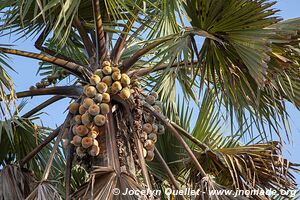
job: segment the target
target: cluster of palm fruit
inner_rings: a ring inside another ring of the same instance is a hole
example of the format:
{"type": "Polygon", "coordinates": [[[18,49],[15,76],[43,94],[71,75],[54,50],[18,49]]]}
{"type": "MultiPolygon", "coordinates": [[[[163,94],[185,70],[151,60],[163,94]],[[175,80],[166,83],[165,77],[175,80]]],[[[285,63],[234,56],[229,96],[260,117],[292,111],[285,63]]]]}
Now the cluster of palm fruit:
{"type": "Polygon", "coordinates": [[[45,78],[44,78],[39,82],[37,82],[35,86],[31,86],[30,89],[31,90],[43,88],[45,88],[51,85],[52,84],[56,84],[58,80],[61,80],[67,77],[69,73],[64,70],[60,70],[53,74],[48,76],[45,78]]]}
{"type": "MultiPolygon", "coordinates": [[[[159,134],[163,134],[165,130],[164,131],[164,126],[160,124],[159,123],[154,116],[149,113],[145,112],[144,111],[143,120],[143,130],[142,134],[140,138],[144,145],[143,152],[144,156],[147,161],[152,161],[154,157],[154,146],[157,141],[157,135],[159,134]]],[[[161,112],[162,104],[158,99],[158,95],[156,92],[152,92],[148,95],[146,95],[141,97],[144,101],[152,106],[157,112],[161,112]]]]}
{"type": "Polygon", "coordinates": [[[105,124],[107,120],[107,115],[110,111],[110,107],[111,95],[119,95],[123,99],[128,99],[131,93],[129,88],[130,78],[126,74],[122,74],[117,66],[112,67],[110,61],[104,61],[101,69],[96,70],[90,78],[90,83],[83,86],[84,95],[79,101],[72,103],[69,107],[69,112],[73,114],[74,124],[72,129],[74,136],[71,143],[76,146],[76,155],[81,158],[87,155],[94,156],[98,156],[101,151],[99,143],[97,139],[101,129],[105,124]]]}

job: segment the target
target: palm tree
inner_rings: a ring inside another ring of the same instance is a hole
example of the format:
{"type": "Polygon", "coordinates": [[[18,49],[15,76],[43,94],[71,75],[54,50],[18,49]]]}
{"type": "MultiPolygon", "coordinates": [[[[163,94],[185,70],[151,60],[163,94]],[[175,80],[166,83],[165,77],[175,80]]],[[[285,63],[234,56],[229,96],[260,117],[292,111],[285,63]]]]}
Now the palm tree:
{"type": "MultiPolygon", "coordinates": [[[[195,199],[285,199],[290,197],[282,195],[241,194],[236,197],[223,194],[218,196],[207,194],[215,190],[293,190],[297,187],[292,171],[298,171],[297,164],[291,163],[282,157],[281,145],[289,134],[288,115],[285,105],[289,101],[299,108],[300,104],[300,71],[299,42],[300,18],[283,21],[279,17],[272,1],[250,0],[163,0],[159,1],[143,0],[44,0],[0,1],[2,35],[13,34],[21,38],[31,36],[36,38],[35,46],[41,53],[33,53],[15,49],[9,45],[0,45],[1,83],[1,102],[0,163],[2,168],[0,178],[0,199],[139,199],[138,195],[132,196],[112,195],[116,187],[123,193],[126,189],[141,190],[162,190],[191,188],[202,192],[195,199]],[[44,78],[28,91],[15,92],[12,81],[5,69],[11,66],[5,61],[9,54],[40,60],[39,72],[44,78]],[[40,110],[64,98],[71,98],[70,112],[59,127],[52,129],[34,123],[40,110]],[[24,115],[19,113],[25,105],[24,101],[18,104],[16,99],[46,95],[50,98],[24,115]],[[190,103],[195,103],[199,111],[196,117],[190,103]],[[228,132],[223,127],[228,121],[232,132],[228,132]],[[57,86],[60,81],[68,78],[68,84],[57,86]],[[278,136],[278,141],[269,140],[274,134],[278,136]]],[[[162,194],[154,197],[149,194],[142,199],[192,199],[189,195],[162,194]]]]}

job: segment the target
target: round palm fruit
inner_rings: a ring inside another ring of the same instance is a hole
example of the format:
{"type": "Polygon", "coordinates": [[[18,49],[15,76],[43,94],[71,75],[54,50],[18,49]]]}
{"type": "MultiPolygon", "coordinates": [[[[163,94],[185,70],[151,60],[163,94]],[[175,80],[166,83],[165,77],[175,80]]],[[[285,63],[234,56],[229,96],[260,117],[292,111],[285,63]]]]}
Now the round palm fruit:
{"type": "Polygon", "coordinates": [[[88,113],[93,116],[95,116],[99,114],[100,112],[100,107],[98,105],[94,104],[95,105],[90,106],[88,110],[88,113]]]}
{"type": "Polygon", "coordinates": [[[147,132],[143,131],[140,135],[140,138],[143,140],[147,140],[148,136],[147,132]]]}
{"type": "Polygon", "coordinates": [[[102,69],[97,69],[94,73],[94,74],[100,76],[98,77],[103,78],[103,74],[102,69]]]}
{"type": "Polygon", "coordinates": [[[34,86],[30,86],[29,90],[35,90],[37,88],[34,86]]]}
{"type": "Polygon", "coordinates": [[[81,119],[81,115],[76,115],[74,118],[75,123],[79,125],[82,123],[81,119]]]}
{"type": "Polygon", "coordinates": [[[116,81],[119,81],[121,78],[122,77],[120,72],[116,71],[112,73],[112,79],[116,81]]]}
{"type": "Polygon", "coordinates": [[[124,86],[128,86],[129,85],[131,81],[128,75],[124,73],[121,75],[121,84],[124,86]]]}
{"type": "Polygon", "coordinates": [[[85,137],[83,138],[82,139],[81,144],[83,148],[88,148],[92,146],[94,142],[94,139],[89,137],[85,137]]]}
{"type": "Polygon", "coordinates": [[[79,108],[79,113],[80,115],[84,114],[87,110],[87,108],[86,108],[82,105],[80,105],[79,108]]]}
{"type": "Polygon", "coordinates": [[[96,115],[94,118],[94,123],[98,126],[103,126],[104,125],[106,121],[106,117],[103,115],[99,114],[100,115],[96,115]]]}
{"type": "Polygon", "coordinates": [[[153,95],[156,100],[158,97],[158,93],[156,92],[151,92],[150,94],[152,97],[153,95]]]}
{"type": "Polygon", "coordinates": [[[152,116],[148,114],[144,115],[144,118],[145,122],[149,123],[153,123],[154,119],[153,116],[152,116]]]}
{"type": "Polygon", "coordinates": [[[158,127],[158,134],[163,134],[165,131],[165,127],[163,125],[159,124],[158,127]]]}
{"type": "Polygon", "coordinates": [[[163,105],[161,101],[155,101],[155,105],[159,106],[161,109],[163,106],[163,105]]]}
{"type": "Polygon", "coordinates": [[[101,103],[100,106],[101,114],[105,115],[109,113],[110,112],[110,108],[108,104],[106,103],[101,103]]]}
{"type": "Polygon", "coordinates": [[[97,137],[99,133],[96,131],[91,131],[88,133],[88,137],[95,138],[93,139],[97,138],[97,137]]]}
{"type": "Polygon", "coordinates": [[[94,98],[94,101],[97,103],[101,103],[102,101],[102,97],[103,99],[102,95],[103,94],[97,93],[94,98]]]}
{"type": "Polygon", "coordinates": [[[154,108],[156,112],[161,112],[161,108],[157,105],[153,105],[152,107],[154,108]]]}
{"type": "Polygon", "coordinates": [[[127,87],[126,87],[122,89],[119,94],[120,97],[125,100],[129,98],[131,94],[130,89],[127,87]]]}
{"type": "Polygon", "coordinates": [[[157,133],[158,131],[158,126],[156,124],[152,124],[152,131],[153,133],[157,133]]]}
{"type": "Polygon", "coordinates": [[[46,87],[50,85],[50,82],[48,80],[44,80],[41,82],[44,87],[46,87]]]}
{"type": "Polygon", "coordinates": [[[82,115],[81,116],[81,120],[83,125],[87,125],[90,124],[91,120],[89,119],[91,118],[88,112],[87,112],[82,115]]]}
{"type": "Polygon", "coordinates": [[[87,154],[85,154],[85,149],[81,147],[77,147],[76,150],[76,152],[77,156],[82,158],[83,157],[87,154]]]}
{"type": "Polygon", "coordinates": [[[75,102],[74,102],[70,104],[69,107],[69,112],[72,114],[77,114],[79,110],[79,105],[80,107],[79,103],[75,102]]]}
{"type": "Polygon", "coordinates": [[[143,131],[144,131],[149,134],[153,131],[153,128],[151,124],[150,123],[146,123],[144,124],[143,125],[143,131]]]}
{"type": "Polygon", "coordinates": [[[122,91],[122,86],[120,82],[119,81],[115,81],[112,85],[111,88],[111,92],[114,94],[118,93],[121,89],[122,91]]]}
{"type": "Polygon", "coordinates": [[[98,156],[100,152],[100,147],[95,145],[92,145],[88,153],[90,154],[88,155],[94,156],[98,156]]]}
{"type": "Polygon", "coordinates": [[[77,134],[76,131],[78,125],[73,125],[72,129],[72,133],[75,134],[77,134]]]}
{"type": "Polygon", "coordinates": [[[109,103],[110,101],[110,95],[107,93],[103,93],[102,96],[103,97],[102,100],[103,103],[109,103]]]}
{"type": "Polygon", "coordinates": [[[98,92],[103,93],[105,93],[107,91],[108,87],[108,85],[106,83],[102,82],[101,82],[97,84],[96,87],[98,91],[98,92]]]}
{"type": "Polygon", "coordinates": [[[99,146],[99,144],[97,140],[95,139],[93,139],[93,145],[95,146],[99,146]]]}
{"type": "Polygon", "coordinates": [[[97,74],[96,76],[95,74],[91,76],[90,78],[90,82],[93,86],[94,85],[98,84],[101,80],[101,79],[97,74]]]}
{"type": "Polygon", "coordinates": [[[43,88],[43,84],[39,82],[37,84],[36,82],[36,86],[35,84],[36,88],[41,89],[39,88],[43,88]]]}
{"type": "Polygon", "coordinates": [[[144,159],[147,155],[147,151],[144,147],[143,149],[143,153],[144,159]]]}
{"type": "Polygon", "coordinates": [[[147,155],[145,159],[148,161],[152,161],[154,157],[155,153],[154,155],[154,151],[147,151],[147,155]]]}
{"type": "Polygon", "coordinates": [[[106,76],[102,78],[102,82],[103,82],[108,86],[110,86],[112,83],[112,77],[110,76],[106,76]]]}
{"type": "Polygon", "coordinates": [[[151,133],[150,135],[149,133],[148,139],[152,140],[155,144],[157,141],[157,134],[155,133],[151,133]]]}
{"type": "Polygon", "coordinates": [[[110,75],[112,72],[112,68],[109,66],[105,66],[102,68],[102,72],[106,75],[110,75]]]}
{"type": "Polygon", "coordinates": [[[93,86],[88,86],[87,88],[86,86],[85,92],[86,96],[91,98],[95,96],[97,92],[96,88],[93,86]]]}
{"type": "Polygon", "coordinates": [[[147,103],[151,105],[153,105],[154,104],[156,99],[155,98],[154,96],[150,95],[148,95],[145,100],[146,100],[147,103]]]}
{"type": "Polygon", "coordinates": [[[63,142],[63,148],[67,148],[67,147],[69,144],[69,140],[68,139],[64,139],[63,142]]]}
{"type": "Polygon", "coordinates": [[[72,144],[76,146],[81,146],[81,144],[82,138],[80,136],[76,135],[75,135],[72,140],[71,143],[72,144]]]}
{"type": "Polygon", "coordinates": [[[121,73],[120,72],[120,69],[117,67],[112,67],[112,73],[117,72],[121,73]]]}
{"type": "Polygon", "coordinates": [[[83,101],[82,105],[87,109],[96,102],[92,101],[94,100],[90,98],[85,98],[83,101]]]}
{"type": "Polygon", "coordinates": [[[102,65],[103,67],[106,66],[111,66],[111,63],[108,61],[103,61],[102,65]]]}
{"type": "Polygon", "coordinates": [[[92,125],[93,126],[89,127],[90,131],[94,131],[99,133],[99,128],[98,127],[93,124],[95,123],[91,123],[92,125]]]}
{"type": "Polygon", "coordinates": [[[152,140],[148,139],[147,139],[144,144],[144,147],[148,150],[152,149],[154,146],[154,144],[152,140]]]}
{"type": "Polygon", "coordinates": [[[87,127],[83,125],[80,125],[76,127],[76,134],[80,136],[84,136],[88,134],[89,131],[87,127]]]}

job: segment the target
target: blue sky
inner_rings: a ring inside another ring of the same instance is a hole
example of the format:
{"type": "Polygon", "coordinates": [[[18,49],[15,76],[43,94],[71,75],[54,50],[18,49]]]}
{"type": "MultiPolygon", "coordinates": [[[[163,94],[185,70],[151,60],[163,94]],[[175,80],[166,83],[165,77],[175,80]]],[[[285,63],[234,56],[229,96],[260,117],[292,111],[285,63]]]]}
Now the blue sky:
{"type": "MultiPolygon", "coordinates": [[[[10,56],[11,60],[10,64],[12,65],[14,69],[18,72],[17,74],[10,71],[10,73],[14,80],[16,90],[19,91],[27,90],[31,85],[35,85],[36,82],[40,81],[41,77],[37,76],[32,76],[35,75],[38,69],[38,62],[31,59],[13,56],[10,56]]],[[[299,122],[300,116],[300,112],[293,107],[293,106],[289,104],[288,109],[291,119],[292,130],[293,136],[293,140],[292,144],[286,144],[284,147],[284,153],[287,158],[292,162],[300,163],[300,126],[299,122]]],[[[60,125],[62,122],[66,113],[64,112],[68,104],[69,100],[65,99],[43,110],[44,113],[42,117],[44,124],[53,128],[57,125],[60,125]]],[[[285,19],[294,18],[300,16],[299,8],[300,8],[300,0],[280,0],[274,7],[281,10],[280,15],[285,19]]],[[[0,44],[13,44],[17,46],[15,48],[27,50],[27,51],[40,52],[33,48],[34,41],[30,38],[27,40],[20,40],[16,42],[13,40],[17,39],[13,36],[0,37],[0,44]]],[[[34,106],[39,104],[45,100],[49,97],[36,97],[33,99],[28,99],[28,105],[23,112],[27,111],[34,106]]],[[[300,184],[300,175],[296,175],[298,184],[300,184]]]]}

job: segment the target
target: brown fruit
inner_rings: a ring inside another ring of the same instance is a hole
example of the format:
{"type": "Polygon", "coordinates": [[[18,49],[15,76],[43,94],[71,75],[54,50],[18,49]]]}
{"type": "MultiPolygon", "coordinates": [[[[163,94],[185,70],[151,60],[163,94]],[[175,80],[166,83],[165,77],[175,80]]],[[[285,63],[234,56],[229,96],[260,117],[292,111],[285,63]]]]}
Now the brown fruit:
{"type": "Polygon", "coordinates": [[[119,81],[115,81],[112,85],[111,88],[111,92],[114,94],[118,93],[121,89],[122,91],[122,86],[120,82],[119,81]]]}
{"type": "Polygon", "coordinates": [[[98,93],[97,93],[94,98],[94,101],[97,103],[101,103],[102,101],[102,94],[98,93]]]}
{"type": "Polygon", "coordinates": [[[80,105],[79,109],[79,113],[80,115],[84,114],[87,110],[87,108],[86,108],[82,105],[80,105]]]}
{"type": "Polygon", "coordinates": [[[90,154],[88,155],[94,156],[98,156],[100,152],[100,147],[95,145],[93,145],[90,149],[88,153],[90,154]]]}
{"type": "Polygon", "coordinates": [[[106,117],[105,116],[100,114],[101,115],[96,115],[94,118],[94,123],[98,126],[103,126],[106,122],[106,117]]]}
{"type": "Polygon", "coordinates": [[[149,134],[153,131],[153,128],[151,124],[149,123],[145,123],[143,126],[143,131],[144,131],[149,134]]]}
{"type": "Polygon", "coordinates": [[[154,157],[155,153],[154,155],[154,151],[147,151],[147,155],[145,159],[148,161],[152,161],[154,157]]]}
{"type": "Polygon", "coordinates": [[[91,85],[95,85],[99,83],[101,80],[101,79],[97,74],[96,76],[95,74],[91,76],[90,79],[90,83],[91,85]]]}
{"type": "Polygon", "coordinates": [[[88,112],[87,112],[82,115],[81,116],[81,121],[83,125],[87,125],[90,124],[91,120],[91,118],[88,112]]]}
{"type": "Polygon", "coordinates": [[[76,134],[80,136],[84,136],[88,134],[88,132],[89,132],[87,127],[83,125],[80,125],[76,127],[76,134]]]}
{"type": "Polygon", "coordinates": [[[154,119],[153,116],[149,115],[150,114],[145,114],[144,117],[145,122],[149,123],[153,123],[154,119]]]}
{"type": "Polygon", "coordinates": [[[128,75],[124,73],[121,75],[121,83],[124,87],[129,85],[131,81],[128,75]]]}
{"type": "Polygon", "coordinates": [[[103,67],[106,66],[111,66],[111,63],[108,61],[103,61],[102,65],[103,67]]]}
{"type": "Polygon", "coordinates": [[[107,93],[103,93],[102,96],[103,97],[102,100],[103,103],[109,103],[110,101],[110,95],[107,93]]]}
{"type": "Polygon", "coordinates": [[[72,130],[73,134],[77,134],[76,131],[78,125],[73,125],[72,130]]]}
{"type": "Polygon", "coordinates": [[[152,92],[149,94],[155,98],[155,101],[158,97],[158,93],[156,92],[152,92]]]}
{"type": "Polygon", "coordinates": [[[117,71],[115,71],[114,73],[113,71],[112,78],[113,80],[118,81],[121,79],[121,73],[117,71]]]}
{"type": "Polygon", "coordinates": [[[102,72],[106,75],[110,75],[112,72],[112,68],[109,66],[105,66],[102,68],[102,72]]]}
{"type": "Polygon", "coordinates": [[[104,103],[101,103],[100,106],[101,114],[105,115],[109,113],[110,112],[110,108],[108,104],[104,103]]]}
{"type": "Polygon", "coordinates": [[[120,69],[117,67],[112,67],[112,72],[114,73],[115,72],[119,72],[120,74],[120,69]]]}
{"type": "Polygon", "coordinates": [[[81,120],[81,115],[76,115],[74,118],[75,123],[78,125],[80,125],[82,123],[81,120]]]}
{"type": "Polygon", "coordinates": [[[81,144],[83,148],[88,148],[92,146],[94,142],[94,139],[89,137],[85,137],[83,138],[82,139],[81,144]]]}
{"type": "Polygon", "coordinates": [[[129,98],[131,94],[130,89],[127,87],[126,87],[122,89],[119,94],[120,97],[125,100],[129,98]]]}
{"type": "Polygon", "coordinates": [[[108,86],[110,86],[112,83],[112,77],[110,76],[106,76],[102,78],[102,82],[103,82],[108,86]]]}
{"type": "Polygon", "coordinates": [[[152,140],[155,144],[157,141],[157,134],[155,133],[151,133],[150,135],[149,133],[148,139],[152,140]]]}
{"type": "Polygon", "coordinates": [[[152,107],[154,108],[156,112],[161,112],[161,108],[157,105],[153,105],[152,107]]]}
{"type": "Polygon", "coordinates": [[[96,87],[99,93],[103,93],[107,92],[108,86],[106,83],[102,82],[101,82],[97,84],[96,87]]]}
{"type": "Polygon", "coordinates": [[[96,94],[97,92],[96,88],[93,86],[90,86],[86,87],[85,91],[84,91],[87,97],[93,98],[96,94]]]}
{"type": "Polygon", "coordinates": [[[77,114],[79,109],[79,105],[80,107],[79,103],[75,102],[74,102],[70,104],[69,107],[69,112],[72,114],[77,114]]]}
{"type": "Polygon", "coordinates": [[[156,99],[155,98],[154,96],[150,95],[148,95],[145,100],[146,100],[147,103],[151,105],[153,105],[154,104],[156,99]]]}
{"type": "Polygon", "coordinates": [[[97,138],[97,137],[99,133],[96,131],[91,131],[88,133],[88,137],[95,138],[93,139],[97,138]]]}
{"type": "Polygon", "coordinates": [[[81,144],[82,138],[80,136],[76,135],[75,135],[72,140],[71,143],[72,144],[76,146],[80,146],[81,144]]]}
{"type": "Polygon", "coordinates": [[[140,135],[140,137],[143,141],[146,140],[147,140],[148,136],[147,132],[143,131],[140,135]]]}
{"type": "Polygon", "coordinates": [[[87,109],[92,105],[94,104],[94,103],[93,99],[89,98],[85,98],[83,101],[82,105],[87,109]]]}
{"type": "Polygon", "coordinates": [[[103,78],[103,74],[102,69],[97,69],[94,73],[94,74],[100,76],[98,77],[103,78]]]}
{"type": "Polygon", "coordinates": [[[100,107],[98,105],[94,104],[95,105],[90,106],[88,110],[88,113],[93,116],[95,116],[99,114],[100,112],[100,107]]]}
{"type": "Polygon", "coordinates": [[[83,157],[87,154],[85,154],[85,149],[81,147],[77,147],[76,149],[76,153],[78,157],[83,157]]]}
{"type": "Polygon", "coordinates": [[[144,146],[147,150],[153,149],[154,145],[153,141],[149,139],[145,141],[144,146]]]}

